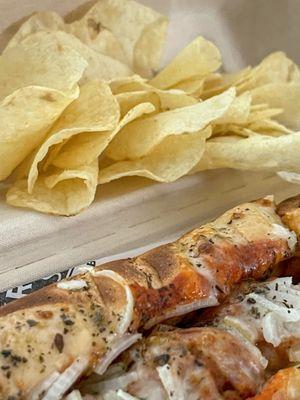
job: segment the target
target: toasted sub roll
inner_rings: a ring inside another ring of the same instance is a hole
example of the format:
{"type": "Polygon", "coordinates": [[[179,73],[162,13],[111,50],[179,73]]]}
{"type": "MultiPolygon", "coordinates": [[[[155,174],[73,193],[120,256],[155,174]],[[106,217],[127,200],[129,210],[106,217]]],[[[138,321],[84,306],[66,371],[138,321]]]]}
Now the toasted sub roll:
{"type": "Polygon", "coordinates": [[[264,278],[275,265],[294,254],[297,240],[295,233],[287,228],[276,213],[272,196],[235,207],[214,221],[190,232],[176,241],[149,251],[135,258],[111,262],[91,269],[74,278],[51,285],[26,297],[0,308],[0,398],[4,400],[39,399],[49,400],[61,398],[77,380],[94,372],[103,374],[111,362],[124,350],[140,338],[140,332],[164,320],[217,304],[240,282],[250,278],[258,280],[264,278]]]}

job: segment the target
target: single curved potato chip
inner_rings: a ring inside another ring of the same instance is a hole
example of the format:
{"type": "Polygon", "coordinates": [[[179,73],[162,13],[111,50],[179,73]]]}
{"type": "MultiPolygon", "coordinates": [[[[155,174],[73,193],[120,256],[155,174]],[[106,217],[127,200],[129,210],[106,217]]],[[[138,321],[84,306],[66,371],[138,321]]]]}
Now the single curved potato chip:
{"type": "Polygon", "coordinates": [[[252,132],[247,128],[243,126],[235,124],[226,124],[224,125],[220,125],[214,126],[213,131],[213,137],[226,136],[230,136],[235,135],[244,137],[248,137],[252,135],[252,132]]]}
{"type": "Polygon", "coordinates": [[[9,42],[6,47],[3,53],[9,49],[21,43],[24,39],[30,35],[39,31],[53,31],[64,30],[65,23],[63,19],[60,15],[55,12],[49,11],[43,11],[34,14],[30,17],[24,22],[16,33],[9,42]]]}
{"type": "Polygon", "coordinates": [[[68,216],[77,214],[89,206],[93,202],[97,186],[98,174],[98,160],[96,160],[90,165],[81,167],[76,170],[58,170],[50,175],[41,175],[36,182],[33,192],[30,195],[27,190],[27,180],[20,180],[14,183],[12,187],[8,190],[6,197],[8,204],[18,207],[30,208],[42,212],[52,214],[68,216]]]}
{"type": "Polygon", "coordinates": [[[246,170],[267,170],[274,171],[287,170],[300,172],[300,159],[299,155],[300,143],[300,133],[292,133],[292,134],[276,137],[257,135],[252,136],[248,138],[242,138],[234,136],[213,138],[207,142],[203,157],[200,162],[193,171],[220,168],[232,168],[246,170]]]}
{"type": "Polygon", "coordinates": [[[232,88],[220,95],[203,102],[169,111],[164,112],[135,121],[123,128],[110,144],[106,151],[106,155],[114,160],[118,160],[133,159],[142,157],[148,153],[167,136],[172,135],[179,135],[185,133],[191,133],[201,130],[210,123],[224,115],[235,98],[235,89],[232,88]]]}
{"type": "Polygon", "coordinates": [[[64,93],[53,89],[35,86],[27,86],[27,87],[19,89],[3,99],[0,103],[0,156],[1,160],[0,167],[0,180],[7,178],[16,167],[41,143],[50,127],[60,115],[63,111],[79,94],[79,90],[77,86],[71,91],[64,93]]]}
{"type": "Polygon", "coordinates": [[[288,83],[272,83],[262,86],[251,91],[253,102],[258,103],[268,103],[269,108],[278,108],[283,110],[276,118],[277,121],[285,125],[289,128],[295,130],[300,130],[300,84],[288,83]]]}
{"type": "Polygon", "coordinates": [[[81,78],[84,71],[87,66],[87,62],[79,53],[68,46],[62,45],[52,33],[48,32],[38,32],[26,38],[23,42],[16,46],[7,50],[0,58],[0,100],[20,88],[28,86],[41,86],[62,91],[62,92],[72,90],[74,86],[81,78]]]}
{"type": "Polygon", "coordinates": [[[285,53],[279,51],[271,54],[266,57],[262,61],[259,65],[252,69],[248,83],[246,81],[244,86],[244,90],[254,89],[260,86],[270,83],[300,83],[300,74],[299,67],[291,60],[287,57],[285,53]]]}
{"type": "Polygon", "coordinates": [[[212,43],[202,37],[198,37],[186,47],[159,73],[150,81],[150,84],[161,89],[167,89],[181,82],[194,77],[203,77],[217,70],[221,64],[221,56],[217,47],[212,43]]]}
{"type": "Polygon", "coordinates": [[[54,165],[61,168],[76,168],[76,167],[87,163],[101,155],[112,139],[116,136],[120,129],[132,121],[141,117],[142,115],[151,113],[155,111],[153,104],[149,103],[142,103],[128,111],[128,112],[121,120],[117,126],[113,131],[94,133],[82,133],[70,139],[60,150],[58,154],[53,158],[52,163],[54,165]]]}
{"type": "Polygon", "coordinates": [[[151,76],[152,74],[159,66],[160,59],[165,40],[167,25],[167,18],[147,7],[132,0],[101,0],[96,3],[86,14],[80,21],[81,27],[85,23],[88,27],[91,40],[95,44],[103,26],[112,33],[121,44],[129,66],[136,72],[147,77],[151,76]]]}
{"type": "Polygon", "coordinates": [[[204,153],[205,143],[206,139],[211,135],[211,127],[208,127],[202,131],[176,136],[168,136],[148,154],[144,157],[140,159],[132,161],[124,161],[116,163],[102,170],[100,163],[99,183],[105,183],[127,176],[139,176],[144,177],[161,182],[173,182],[189,172],[199,161],[204,153]]]}
{"type": "Polygon", "coordinates": [[[236,97],[233,101],[228,109],[224,114],[224,115],[217,119],[213,124],[242,124],[247,122],[251,111],[251,107],[252,97],[250,92],[246,92],[241,95],[236,97]]]}
{"type": "Polygon", "coordinates": [[[150,78],[156,73],[159,68],[166,37],[168,25],[168,21],[166,17],[161,17],[156,20],[145,27],[135,45],[133,55],[133,70],[142,76],[150,78]]]}
{"type": "Polygon", "coordinates": [[[38,176],[38,163],[44,159],[50,147],[63,141],[73,136],[82,132],[95,132],[112,130],[117,126],[120,116],[119,107],[108,85],[104,83],[91,81],[80,88],[80,96],[71,104],[67,108],[56,122],[48,133],[46,139],[37,151],[31,164],[28,176],[28,190],[31,194],[38,176]]]}
{"type": "Polygon", "coordinates": [[[114,34],[104,27],[97,24],[91,19],[86,20],[82,19],[83,20],[75,21],[70,24],[65,24],[64,30],[68,33],[75,36],[82,42],[92,49],[100,53],[108,56],[120,61],[124,64],[128,65],[128,61],[124,53],[123,47],[119,41],[114,35],[114,34]]]}
{"type": "Polygon", "coordinates": [[[251,107],[251,112],[263,111],[268,109],[269,108],[267,103],[263,103],[259,104],[252,104],[251,107]]]}
{"type": "Polygon", "coordinates": [[[258,133],[265,135],[275,135],[279,136],[283,134],[288,134],[295,133],[290,129],[289,129],[285,126],[274,120],[268,119],[262,119],[264,120],[260,120],[252,122],[249,126],[250,129],[258,133]]]}
{"type": "Polygon", "coordinates": [[[261,120],[268,119],[273,117],[277,117],[278,115],[282,114],[283,110],[280,108],[267,108],[266,110],[256,111],[251,111],[248,117],[247,123],[249,124],[261,120]]]}
{"type": "MultiPolygon", "coordinates": [[[[55,32],[40,32],[34,35],[39,36],[39,40],[44,41],[49,35],[52,36],[53,40],[56,40],[59,46],[68,47],[76,51],[85,59],[88,64],[81,79],[81,84],[89,80],[109,80],[114,78],[132,75],[131,69],[126,65],[117,60],[96,51],[90,48],[75,37],[67,33],[60,31],[55,32]]],[[[31,40],[32,36],[28,36],[22,43],[26,44],[27,40],[31,40]]]]}
{"type": "Polygon", "coordinates": [[[203,92],[201,96],[205,99],[220,93],[232,86],[235,86],[238,94],[251,90],[270,83],[300,83],[300,72],[298,66],[282,52],[276,52],[267,56],[259,65],[254,68],[248,67],[236,73],[230,74],[223,74],[219,79],[212,81],[207,85],[205,80],[203,92]]]}

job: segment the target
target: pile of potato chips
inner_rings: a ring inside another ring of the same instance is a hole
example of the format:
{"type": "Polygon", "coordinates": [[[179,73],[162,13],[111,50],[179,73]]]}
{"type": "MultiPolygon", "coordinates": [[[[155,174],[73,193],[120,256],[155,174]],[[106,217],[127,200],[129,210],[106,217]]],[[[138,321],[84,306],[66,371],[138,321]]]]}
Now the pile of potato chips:
{"type": "Polygon", "coordinates": [[[206,169],[227,167],[243,169],[300,172],[300,72],[298,67],[281,52],[273,53],[254,68],[249,67],[235,74],[222,74],[217,72],[221,65],[221,55],[215,45],[199,36],[178,54],[170,64],[157,73],[166,35],[168,19],[156,12],[131,0],[100,0],[79,20],[68,24],[54,12],[37,13],[26,21],[8,44],[0,59],[0,180],[10,179],[12,183],[7,195],[7,202],[14,206],[31,208],[43,212],[62,215],[74,215],[89,206],[94,198],[97,186],[127,176],[140,176],[161,182],[171,182],[187,174],[206,169]]]}

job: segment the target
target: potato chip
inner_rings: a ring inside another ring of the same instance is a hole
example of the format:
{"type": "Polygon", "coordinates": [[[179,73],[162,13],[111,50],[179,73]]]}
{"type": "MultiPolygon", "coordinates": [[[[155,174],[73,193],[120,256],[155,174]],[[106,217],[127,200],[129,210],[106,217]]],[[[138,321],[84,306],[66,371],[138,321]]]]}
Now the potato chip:
{"type": "Polygon", "coordinates": [[[254,102],[259,103],[267,102],[270,108],[279,108],[283,110],[276,118],[280,123],[285,125],[289,128],[295,130],[300,130],[300,84],[288,83],[272,83],[262,86],[251,91],[254,102]]]}
{"type": "MultiPolygon", "coordinates": [[[[229,76],[237,76],[237,72],[236,74],[229,74],[217,72],[214,72],[209,74],[204,77],[202,77],[203,81],[203,91],[206,91],[216,87],[217,86],[222,84],[229,83],[228,75],[229,76]]],[[[231,86],[235,86],[230,83],[230,86],[229,84],[227,88],[231,86]]],[[[230,82],[234,79],[230,78],[230,82]]],[[[200,79],[200,77],[197,78],[200,79]]]]}
{"type": "Polygon", "coordinates": [[[34,148],[38,146],[46,135],[47,131],[63,111],[79,94],[79,89],[76,87],[71,91],[63,93],[54,89],[45,88],[36,86],[27,86],[14,92],[0,101],[0,156],[1,160],[0,167],[0,180],[7,178],[12,172],[34,148]]]}
{"type": "Polygon", "coordinates": [[[58,90],[63,92],[73,89],[75,84],[79,81],[87,65],[85,59],[76,51],[67,46],[61,45],[52,33],[38,32],[28,37],[20,44],[8,50],[0,58],[0,100],[12,93],[17,89],[28,86],[41,86],[58,90]]]}
{"type": "Polygon", "coordinates": [[[142,33],[136,44],[133,55],[133,70],[138,73],[142,76],[146,77],[151,78],[156,74],[160,66],[160,62],[162,57],[162,52],[164,48],[168,25],[168,21],[166,17],[160,17],[145,28],[142,33]]]}
{"type": "Polygon", "coordinates": [[[251,107],[251,112],[253,112],[267,110],[269,107],[267,103],[262,103],[258,104],[252,104],[251,107]]]}
{"type": "Polygon", "coordinates": [[[252,135],[253,134],[250,130],[250,129],[242,125],[232,124],[225,124],[223,125],[217,125],[213,127],[213,137],[220,136],[230,136],[235,135],[244,137],[248,137],[252,135]]]}
{"type": "Polygon", "coordinates": [[[127,65],[128,61],[124,52],[122,45],[112,32],[102,26],[95,24],[91,18],[87,20],[83,19],[82,20],[76,21],[70,24],[65,24],[64,31],[75,36],[82,42],[92,49],[103,54],[111,57],[127,65]]]}
{"type": "Polygon", "coordinates": [[[143,78],[138,75],[133,75],[127,77],[117,78],[110,80],[109,83],[110,86],[113,94],[118,94],[126,92],[139,91],[148,89],[150,85],[148,84],[146,79],[143,78]]]}
{"type": "MultiPolygon", "coordinates": [[[[56,41],[59,46],[67,46],[78,52],[86,61],[88,64],[81,80],[81,84],[89,80],[109,80],[113,78],[132,75],[131,69],[126,65],[108,56],[102,54],[88,47],[75,37],[65,32],[57,31],[59,32],[40,32],[36,34],[40,39],[42,41],[50,35],[56,41]]],[[[26,44],[27,40],[31,40],[31,36],[22,42],[26,44]]]]}
{"type": "Polygon", "coordinates": [[[217,73],[222,61],[219,50],[209,41],[201,37],[196,38],[153,78],[158,68],[167,30],[167,18],[156,12],[132,0],[98,0],[81,19],[68,24],[56,12],[39,12],[28,18],[8,44],[0,60],[0,181],[11,175],[11,181],[16,180],[6,196],[9,204],[58,215],[74,215],[90,205],[94,198],[97,185],[128,176],[138,176],[161,182],[171,182],[186,174],[201,170],[227,167],[248,170],[268,170],[277,172],[282,178],[297,183],[300,175],[300,128],[300,71],[297,65],[282,52],[272,53],[255,67],[248,67],[236,73],[217,73]]]}
{"type": "MultiPolygon", "coordinates": [[[[245,137],[249,137],[258,136],[261,134],[259,133],[258,133],[248,128],[244,127],[242,129],[241,136],[245,137]]],[[[274,134],[274,135],[271,136],[280,136],[280,133],[279,135],[274,134]]]]}
{"type": "MultiPolygon", "coordinates": [[[[122,91],[116,94],[116,98],[120,106],[121,110],[121,115],[123,116],[132,108],[141,103],[149,102],[153,104],[155,108],[156,112],[168,110],[181,107],[188,105],[195,104],[197,100],[181,91],[167,90],[169,91],[162,91],[144,83],[139,83],[135,82],[121,87],[126,91],[122,91]],[[135,91],[131,90],[132,88],[140,89],[135,91]]],[[[119,92],[118,88],[116,91],[119,92]]]]}
{"type": "Polygon", "coordinates": [[[138,118],[144,114],[150,114],[161,109],[182,107],[198,102],[193,98],[188,96],[181,92],[173,90],[171,91],[161,91],[154,88],[155,93],[147,92],[134,92],[122,93],[116,96],[119,102],[121,109],[121,114],[123,118],[118,127],[112,132],[104,133],[96,137],[92,134],[83,133],[72,139],[66,144],[62,144],[54,156],[51,156],[51,163],[62,168],[64,167],[73,168],[84,163],[88,163],[90,159],[100,155],[110,142],[122,128],[130,122],[138,118]],[[145,105],[140,101],[145,100],[145,105]]]}
{"type": "Polygon", "coordinates": [[[140,159],[132,161],[124,161],[116,163],[102,170],[100,164],[99,183],[105,183],[127,176],[139,176],[144,177],[161,182],[173,182],[189,172],[200,160],[204,151],[205,140],[211,135],[211,127],[208,127],[201,131],[188,134],[184,134],[177,136],[168,136],[146,156],[140,159]]]}
{"type": "Polygon", "coordinates": [[[204,84],[204,89],[202,94],[202,98],[208,98],[214,95],[218,94],[227,89],[231,86],[235,86],[238,94],[258,87],[270,83],[290,82],[299,83],[300,79],[300,74],[298,66],[292,61],[282,52],[275,52],[266,57],[259,65],[254,68],[248,67],[241,71],[231,74],[223,74],[220,81],[209,82],[209,85],[204,84]]]}
{"type": "Polygon", "coordinates": [[[251,71],[251,67],[247,67],[242,70],[236,73],[226,74],[218,75],[220,74],[211,74],[207,76],[204,80],[204,84],[203,89],[201,96],[202,99],[207,99],[211,97],[219,94],[233,86],[236,88],[238,95],[242,92],[239,88],[246,82],[248,82],[251,71]]]}
{"type": "Polygon", "coordinates": [[[237,135],[245,137],[251,136],[259,134],[263,135],[278,136],[294,133],[295,132],[287,128],[283,125],[277,122],[270,119],[261,119],[263,120],[258,120],[248,124],[243,124],[239,125],[231,124],[220,125],[214,126],[213,132],[213,136],[222,135],[237,135]]]}
{"type": "Polygon", "coordinates": [[[126,92],[116,95],[116,98],[120,106],[122,116],[126,114],[130,109],[139,104],[145,102],[151,102],[154,106],[157,111],[165,111],[187,106],[198,103],[196,99],[190,96],[186,95],[183,91],[175,90],[167,90],[165,91],[149,87],[149,89],[147,90],[132,92],[126,92]]]}
{"type": "Polygon", "coordinates": [[[268,170],[272,171],[285,170],[300,172],[300,159],[299,155],[300,141],[300,133],[293,133],[293,134],[276,137],[257,135],[246,138],[242,138],[234,136],[213,138],[207,142],[203,157],[195,170],[199,170],[221,168],[232,168],[246,170],[268,170]]]}
{"type": "Polygon", "coordinates": [[[282,82],[291,83],[291,82],[300,84],[300,73],[299,68],[292,60],[288,58],[284,52],[277,51],[271,54],[266,57],[258,66],[253,69],[253,74],[255,77],[256,84],[259,85],[270,83],[282,82]]]}
{"type": "Polygon", "coordinates": [[[239,86],[239,91],[251,90],[270,83],[300,83],[300,72],[298,66],[291,60],[287,57],[285,53],[281,52],[276,52],[267,56],[259,65],[252,69],[247,79],[239,86]]]}
{"type": "Polygon", "coordinates": [[[95,29],[98,28],[94,26],[92,21],[88,21],[88,23],[84,20],[74,22],[70,24],[66,24],[61,16],[54,12],[46,11],[42,11],[33,15],[23,23],[17,32],[10,41],[4,51],[22,42],[25,38],[34,33],[41,31],[63,31],[73,35],[90,47],[98,52],[116,59],[123,63],[127,62],[121,43],[118,40],[110,31],[102,27],[100,31],[95,36],[95,29]]]}
{"type": "Polygon", "coordinates": [[[155,109],[151,103],[141,103],[129,111],[122,119],[114,130],[95,134],[93,133],[82,133],[70,139],[60,150],[60,151],[52,161],[53,165],[62,168],[75,168],[83,164],[88,163],[92,160],[101,155],[110,142],[122,128],[132,121],[139,118],[143,115],[152,113],[155,109]]]}
{"type": "Polygon", "coordinates": [[[68,107],[53,126],[48,134],[46,139],[37,151],[34,157],[28,176],[28,190],[31,194],[38,176],[38,163],[42,161],[46,155],[50,147],[82,132],[95,132],[113,130],[118,124],[120,114],[118,104],[112,94],[108,85],[104,83],[96,82],[91,81],[81,87],[80,94],[78,98],[68,107]]]}
{"type": "Polygon", "coordinates": [[[97,40],[98,35],[103,27],[110,31],[118,40],[121,44],[129,66],[136,72],[141,75],[147,77],[152,76],[153,72],[158,69],[162,51],[165,40],[167,25],[167,18],[151,9],[131,0],[101,0],[94,5],[81,20],[81,25],[85,22],[89,29],[91,41],[97,40]]]}
{"type": "Polygon", "coordinates": [[[242,124],[248,121],[251,109],[251,105],[252,97],[250,92],[246,92],[241,95],[235,98],[226,112],[219,118],[213,124],[242,124]]]}
{"type": "Polygon", "coordinates": [[[42,212],[52,214],[69,216],[77,214],[89,206],[94,199],[97,185],[98,175],[98,161],[96,160],[90,165],[81,167],[76,170],[57,170],[50,175],[40,175],[36,183],[33,191],[30,195],[27,190],[27,183],[26,179],[15,182],[8,192],[6,197],[8,204],[18,207],[30,208],[42,212]]]}
{"type": "Polygon", "coordinates": [[[153,91],[149,91],[143,90],[144,91],[127,92],[116,95],[116,98],[119,104],[121,111],[121,115],[122,117],[131,109],[139,104],[144,103],[151,103],[154,107],[154,111],[159,111],[161,107],[160,100],[158,94],[153,91]]]}
{"type": "Polygon", "coordinates": [[[201,95],[203,91],[204,83],[205,79],[201,78],[197,78],[193,79],[188,79],[177,84],[172,86],[172,90],[173,89],[183,90],[186,94],[195,96],[195,97],[199,98],[201,95]]]}
{"type": "Polygon", "coordinates": [[[13,47],[21,43],[25,38],[34,33],[41,31],[51,31],[64,30],[65,23],[62,17],[58,14],[54,12],[48,11],[43,11],[37,13],[33,15],[23,23],[17,32],[12,38],[7,45],[4,52],[13,47]]]}
{"type": "Polygon", "coordinates": [[[235,90],[232,88],[220,95],[203,102],[169,111],[164,112],[135,121],[123,128],[111,143],[106,151],[106,155],[115,160],[120,160],[140,158],[148,153],[167,136],[195,132],[201,130],[210,123],[223,115],[229,108],[235,97],[235,90]]]}
{"type": "Polygon", "coordinates": [[[135,76],[116,79],[109,82],[113,93],[116,94],[123,113],[124,114],[131,108],[138,104],[138,102],[151,102],[155,105],[156,109],[164,110],[177,108],[193,104],[194,104],[198,101],[191,96],[188,96],[184,91],[175,89],[165,90],[161,90],[154,87],[137,75],[133,75],[135,76]]]}
{"type": "Polygon", "coordinates": [[[25,158],[24,158],[22,162],[17,166],[13,172],[13,180],[19,180],[27,177],[28,176],[28,172],[32,163],[35,152],[35,150],[34,150],[25,158]]]}
{"type": "Polygon", "coordinates": [[[186,47],[159,73],[150,81],[150,84],[158,88],[163,89],[169,88],[181,82],[194,77],[205,76],[217,70],[221,64],[221,56],[219,51],[215,45],[209,41],[199,36],[186,47]]]}
{"type": "Polygon", "coordinates": [[[249,125],[250,129],[257,132],[261,134],[274,135],[289,134],[293,133],[293,131],[285,126],[274,120],[268,119],[265,119],[261,120],[255,121],[249,125]]]}
{"type": "Polygon", "coordinates": [[[281,115],[283,111],[281,108],[268,108],[265,110],[257,111],[253,111],[249,114],[247,122],[248,124],[252,123],[256,121],[267,119],[281,115]]]}
{"type": "Polygon", "coordinates": [[[199,100],[195,99],[195,98],[184,93],[183,91],[175,89],[172,89],[168,90],[157,90],[156,93],[158,94],[160,101],[160,105],[161,111],[166,111],[189,106],[199,103],[199,100]]]}
{"type": "MultiPolygon", "coordinates": [[[[61,142],[54,145],[50,147],[46,156],[39,165],[39,170],[43,171],[43,172],[47,171],[50,166],[51,166],[53,161],[55,158],[59,153],[62,148],[70,139],[65,139],[67,140],[62,140],[61,142]]],[[[28,174],[29,168],[27,171],[27,176],[28,174]]]]}
{"type": "Polygon", "coordinates": [[[244,127],[248,122],[249,117],[251,112],[251,102],[252,100],[250,92],[246,92],[241,95],[235,98],[234,100],[224,115],[213,122],[213,136],[235,134],[245,136],[244,127]]]}

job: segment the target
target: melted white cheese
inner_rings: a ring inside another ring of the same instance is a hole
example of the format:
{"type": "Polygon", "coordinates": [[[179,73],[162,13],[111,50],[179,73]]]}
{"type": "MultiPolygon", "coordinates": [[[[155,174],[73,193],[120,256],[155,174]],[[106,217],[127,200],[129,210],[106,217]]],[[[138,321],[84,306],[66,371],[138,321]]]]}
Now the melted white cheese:
{"type": "Polygon", "coordinates": [[[83,280],[71,280],[69,281],[65,281],[59,282],[57,283],[57,287],[60,289],[73,291],[80,290],[88,286],[86,282],[83,280]]]}
{"type": "Polygon", "coordinates": [[[297,237],[295,233],[296,232],[291,231],[287,228],[281,225],[277,224],[272,224],[272,228],[271,233],[274,235],[287,241],[289,247],[292,251],[295,249],[297,242],[297,237]]]}
{"type": "Polygon", "coordinates": [[[262,286],[262,293],[251,293],[245,297],[244,303],[249,307],[255,307],[261,317],[257,320],[259,322],[265,341],[276,347],[280,345],[284,341],[290,338],[300,338],[300,285],[292,285],[292,278],[279,278],[267,283],[262,286]]]}
{"type": "Polygon", "coordinates": [[[181,381],[172,373],[170,365],[166,364],[163,366],[157,367],[156,369],[163,386],[165,389],[169,399],[176,400],[180,400],[185,398],[184,393],[184,389],[181,381]]]}
{"type": "Polygon", "coordinates": [[[76,268],[76,272],[81,274],[82,273],[87,273],[85,272],[93,273],[94,269],[94,267],[90,266],[81,266],[76,268]]]}

